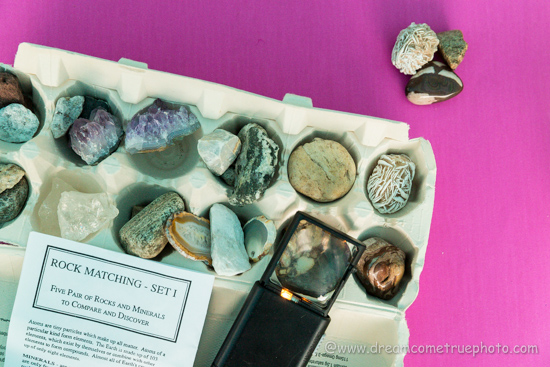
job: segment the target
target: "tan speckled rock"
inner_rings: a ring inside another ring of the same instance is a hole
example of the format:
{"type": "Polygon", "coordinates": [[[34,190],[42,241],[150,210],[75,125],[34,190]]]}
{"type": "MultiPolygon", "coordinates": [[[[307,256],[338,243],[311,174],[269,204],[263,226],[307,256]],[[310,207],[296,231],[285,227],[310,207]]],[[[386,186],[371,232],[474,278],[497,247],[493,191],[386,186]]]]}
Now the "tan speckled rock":
{"type": "Polygon", "coordinates": [[[438,48],[446,62],[453,70],[457,68],[459,64],[463,61],[464,56],[468,48],[468,44],[464,41],[462,32],[459,30],[453,30],[449,31],[437,33],[437,35],[439,42],[438,48]]]}
{"type": "Polygon", "coordinates": [[[356,176],[356,168],[354,160],[346,149],[338,142],[319,138],[315,138],[312,142],[303,145],[294,150],[289,159],[288,166],[288,173],[290,182],[295,190],[319,202],[330,202],[340,198],[346,194],[354,184],[356,176]]]}
{"type": "Polygon", "coordinates": [[[160,254],[168,242],[165,233],[164,226],[167,220],[173,213],[177,213],[185,210],[185,205],[181,197],[175,192],[169,192],[159,197],[144,208],[127,222],[120,230],[120,238],[122,246],[127,253],[144,258],[153,258],[160,254]]]}

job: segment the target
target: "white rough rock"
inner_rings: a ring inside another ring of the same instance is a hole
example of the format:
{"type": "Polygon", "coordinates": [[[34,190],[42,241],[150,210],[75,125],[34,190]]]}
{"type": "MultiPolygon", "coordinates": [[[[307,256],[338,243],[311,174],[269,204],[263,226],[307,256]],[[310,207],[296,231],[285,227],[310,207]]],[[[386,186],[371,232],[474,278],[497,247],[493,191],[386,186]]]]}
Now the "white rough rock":
{"type": "Polygon", "coordinates": [[[392,64],[399,69],[401,73],[408,75],[414,75],[418,69],[433,59],[434,54],[437,50],[439,44],[439,40],[435,32],[426,24],[416,24],[413,22],[410,26],[400,32],[398,36],[392,52],[392,64]]]}
{"type": "Polygon", "coordinates": [[[241,141],[237,136],[223,129],[215,129],[212,133],[202,137],[198,142],[198,152],[201,157],[209,169],[215,174],[219,176],[223,174],[236,159],[241,149],[241,141]]]}
{"type": "Polygon", "coordinates": [[[94,194],[81,193],[76,191],[62,192],[58,207],[58,211],[59,223],[62,237],[68,239],[78,241],[82,240],[89,235],[98,231],[117,216],[119,212],[114,203],[106,193],[94,194]]]}
{"type": "Polygon", "coordinates": [[[248,255],[245,249],[244,242],[244,234],[238,218],[236,214],[222,204],[214,204],[210,210],[210,221],[212,258],[213,266],[217,274],[225,276],[231,276],[245,272],[251,268],[248,255]]]}
{"type": "Polygon", "coordinates": [[[40,223],[40,227],[42,232],[50,235],[59,236],[61,235],[58,216],[58,207],[62,192],[71,191],[75,191],[75,187],[56,177],[52,181],[52,186],[47,196],[42,203],[39,209],[38,214],[40,223]]]}

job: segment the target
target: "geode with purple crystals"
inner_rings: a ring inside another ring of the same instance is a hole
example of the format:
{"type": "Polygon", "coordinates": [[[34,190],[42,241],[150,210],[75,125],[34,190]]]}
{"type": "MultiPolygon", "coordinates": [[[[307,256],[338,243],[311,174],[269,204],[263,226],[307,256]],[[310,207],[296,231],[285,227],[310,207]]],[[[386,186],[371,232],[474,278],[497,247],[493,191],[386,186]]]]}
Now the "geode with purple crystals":
{"type": "Polygon", "coordinates": [[[92,113],[89,120],[81,118],[77,119],[73,124],[69,132],[71,148],[89,165],[95,165],[115,151],[119,144],[123,133],[121,122],[117,118],[106,111],[102,108],[96,108],[92,113]]]}
{"type": "Polygon", "coordinates": [[[145,112],[136,114],[132,119],[126,129],[125,147],[128,153],[132,154],[137,153],[144,153],[164,150],[178,139],[191,134],[201,127],[197,117],[182,106],[177,109],[170,108],[164,101],[157,99],[145,112]]]}

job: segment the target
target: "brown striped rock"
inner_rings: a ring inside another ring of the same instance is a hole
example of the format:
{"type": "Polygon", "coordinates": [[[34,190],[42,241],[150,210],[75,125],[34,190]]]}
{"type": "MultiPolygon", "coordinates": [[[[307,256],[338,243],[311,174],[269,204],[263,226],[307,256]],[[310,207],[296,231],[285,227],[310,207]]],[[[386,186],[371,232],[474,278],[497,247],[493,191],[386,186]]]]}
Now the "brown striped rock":
{"type": "Polygon", "coordinates": [[[414,75],[409,81],[406,87],[406,95],[408,100],[412,103],[418,105],[427,105],[447,100],[459,94],[463,89],[463,84],[460,78],[446,65],[440,62],[432,61],[427,64],[414,75]]]}

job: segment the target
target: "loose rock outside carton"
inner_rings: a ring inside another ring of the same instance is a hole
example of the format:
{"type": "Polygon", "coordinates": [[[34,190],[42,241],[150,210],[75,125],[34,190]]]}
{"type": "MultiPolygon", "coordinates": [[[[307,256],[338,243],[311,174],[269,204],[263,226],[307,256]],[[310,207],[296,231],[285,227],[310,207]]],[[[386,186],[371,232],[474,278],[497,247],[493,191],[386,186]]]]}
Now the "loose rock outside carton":
{"type": "MultiPolygon", "coordinates": [[[[60,178],[81,192],[94,193],[105,192],[114,200],[120,213],[109,227],[83,240],[87,243],[122,253],[118,232],[129,219],[133,205],[142,205],[169,191],[177,191],[185,201],[186,211],[205,218],[214,203],[223,203],[235,212],[242,224],[262,214],[274,221],[279,235],[297,210],[304,211],[360,240],[375,237],[383,238],[406,253],[405,273],[398,293],[388,301],[369,295],[355,278],[348,281],[331,313],[332,322],[312,361],[333,360],[334,355],[324,353],[324,342],[334,341],[343,345],[408,345],[409,333],[405,319],[405,311],[416,298],[427,245],[433,208],[436,169],[434,156],[429,142],[421,138],[408,140],[408,125],[381,119],[313,108],[310,99],[287,94],[282,102],[213,83],[147,69],[145,64],[122,59],[118,63],[36,45],[21,43],[13,67],[0,65],[1,69],[16,73],[25,91],[31,95],[41,125],[35,137],[23,144],[0,142],[1,163],[14,163],[24,168],[29,185],[29,198],[20,216],[0,227],[0,239],[24,246],[31,231],[42,231],[38,211],[52,186],[53,178],[60,178]],[[157,98],[187,106],[198,118],[202,128],[165,151],[131,155],[126,153],[123,145],[96,166],[88,166],[64,144],[53,139],[50,127],[58,98],[86,95],[106,100],[116,116],[126,125],[135,114],[150,105],[157,98]],[[218,128],[237,134],[249,122],[258,123],[279,146],[279,164],[271,185],[260,200],[242,207],[228,205],[229,185],[209,171],[197,153],[197,140],[218,128]],[[287,165],[289,157],[295,148],[309,142],[315,138],[330,139],[341,143],[350,153],[356,165],[357,176],[351,189],[343,198],[327,203],[317,202],[296,192],[289,182],[287,165]],[[417,165],[411,195],[404,208],[393,214],[380,214],[369,201],[366,189],[368,179],[381,156],[388,153],[405,153],[417,165]]],[[[269,253],[242,275],[229,277],[217,275],[195,365],[208,367],[216,354],[251,287],[264,271],[270,257],[269,253]]],[[[371,363],[378,366],[403,366],[404,351],[394,354],[345,355],[349,362],[339,361],[349,367],[371,363]]],[[[213,272],[204,263],[187,259],[174,250],[164,250],[159,257],[161,262],[202,272],[213,272]]]]}

